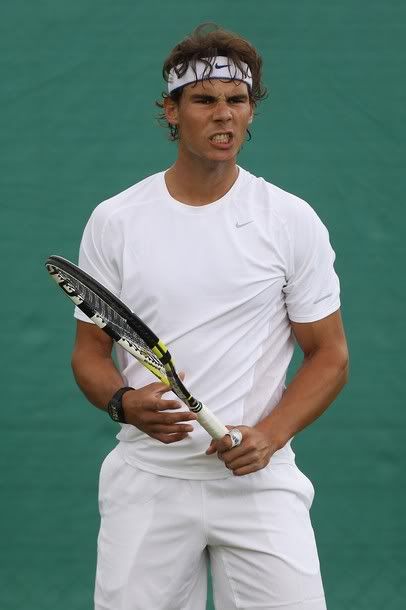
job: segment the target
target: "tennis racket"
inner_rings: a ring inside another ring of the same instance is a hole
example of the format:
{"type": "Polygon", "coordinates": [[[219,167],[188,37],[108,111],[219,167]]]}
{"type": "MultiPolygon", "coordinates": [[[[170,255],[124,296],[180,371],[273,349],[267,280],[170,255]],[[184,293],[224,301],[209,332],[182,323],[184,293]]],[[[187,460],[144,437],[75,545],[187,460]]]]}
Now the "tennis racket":
{"type": "Polygon", "coordinates": [[[59,256],[50,256],[46,262],[46,268],[51,276],[75,305],[118,344],[133,356],[162,382],[169,386],[173,391],[188,407],[191,411],[197,414],[197,420],[215,440],[221,438],[230,432],[208,408],[192,396],[183,384],[177,373],[171,356],[167,347],[150,329],[146,324],[121,301],[102,285],[71,262],[59,256]]]}

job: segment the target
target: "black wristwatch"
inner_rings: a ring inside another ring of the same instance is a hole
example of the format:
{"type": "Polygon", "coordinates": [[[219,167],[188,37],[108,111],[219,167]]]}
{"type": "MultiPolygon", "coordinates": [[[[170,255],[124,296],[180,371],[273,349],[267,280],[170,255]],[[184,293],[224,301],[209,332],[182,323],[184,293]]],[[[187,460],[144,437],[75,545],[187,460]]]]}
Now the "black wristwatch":
{"type": "Polygon", "coordinates": [[[125,415],[122,403],[122,397],[124,393],[135,388],[130,387],[122,387],[115,393],[109,402],[107,406],[107,411],[112,420],[116,422],[122,423],[126,423],[125,415]]]}

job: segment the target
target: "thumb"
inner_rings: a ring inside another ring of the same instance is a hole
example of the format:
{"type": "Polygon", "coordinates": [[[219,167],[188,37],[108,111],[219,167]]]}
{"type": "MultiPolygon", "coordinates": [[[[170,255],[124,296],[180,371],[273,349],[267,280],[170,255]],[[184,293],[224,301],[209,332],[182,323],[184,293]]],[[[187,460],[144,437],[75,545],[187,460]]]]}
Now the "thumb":
{"type": "MultiPolygon", "coordinates": [[[[223,452],[231,448],[230,444],[231,444],[231,437],[227,434],[222,437],[218,439],[212,439],[211,443],[206,451],[206,455],[210,455],[218,451],[223,452]]],[[[236,426],[231,426],[227,425],[227,430],[231,430],[236,426]]]]}
{"type": "MultiPolygon", "coordinates": [[[[216,440],[215,443],[215,451],[217,451],[221,453],[225,452],[233,448],[233,443],[230,434],[226,433],[222,438],[216,440]]],[[[231,426],[227,425],[227,428],[230,432],[236,426],[231,426]]],[[[209,448],[210,450],[211,448],[211,444],[209,448]]]]}
{"type": "Polygon", "coordinates": [[[207,455],[211,455],[217,452],[217,440],[213,439],[212,440],[208,448],[205,453],[207,455]]]}
{"type": "MultiPolygon", "coordinates": [[[[156,382],[150,385],[154,385],[157,391],[160,395],[162,395],[172,390],[171,389],[169,382],[165,383],[161,381],[162,382],[156,382]]],[[[183,370],[178,373],[178,376],[182,382],[184,382],[183,381],[185,377],[185,373],[183,370]]]]}
{"type": "Polygon", "coordinates": [[[168,382],[161,381],[157,381],[152,383],[147,386],[148,387],[156,394],[161,396],[162,395],[167,392],[171,390],[171,388],[169,384],[169,380],[168,382]]]}

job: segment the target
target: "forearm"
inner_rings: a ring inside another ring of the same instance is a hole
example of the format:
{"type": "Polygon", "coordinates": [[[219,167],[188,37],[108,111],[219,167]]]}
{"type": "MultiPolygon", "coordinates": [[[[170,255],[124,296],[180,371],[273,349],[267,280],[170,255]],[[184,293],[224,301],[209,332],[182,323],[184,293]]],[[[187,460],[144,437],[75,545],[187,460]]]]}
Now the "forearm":
{"type": "Polygon", "coordinates": [[[305,358],[302,365],[285,391],[281,400],[271,413],[255,426],[266,434],[272,445],[278,449],[284,446],[289,439],[316,420],[327,408],[333,401],[345,384],[348,376],[348,356],[345,349],[339,354],[336,349],[324,348],[305,358]]]}
{"type": "Polygon", "coordinates": [[[97,354],[86,354],[86,352],[74,352],[72,359],[72,368],[76,382],[89,401],[94,405],[104,410],[108,402],[116,391],[125,384],[111,357],[97,354]]]}
{"type": "MultiPolygon", "coordinates": [[[[184,440],[193,429],[190,422],[196,419],[196,415],[189,411],[178,411],[181,405],[178,400],[164,399],[163,397],[171,388],[162,382],[154,382],[147,385],[125,393],[122,402],[125,422],[134,426],[146,434],[163,443],[168,444],[184,440]]],[[[106,410],[106,406],[116,391],[126,384],[111,358],[111,345],[97,329],[83,323],[78,325],[78,334],[72,358],[72,367],[77,383],[90,402],[101,409],[106,410]]]]}

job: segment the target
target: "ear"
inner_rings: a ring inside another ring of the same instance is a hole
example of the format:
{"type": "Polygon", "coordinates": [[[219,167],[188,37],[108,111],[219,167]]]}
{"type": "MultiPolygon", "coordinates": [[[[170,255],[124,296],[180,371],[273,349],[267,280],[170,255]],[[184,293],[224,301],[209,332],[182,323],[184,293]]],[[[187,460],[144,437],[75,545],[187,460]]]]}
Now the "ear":
{"type": "Polygon", "coordinates": [[[167,122],[173,125],[178,125],[178,107],[177,103],[170,98],[166,97],[163,102],[164,106],[164,110],[167,122]]]}
{"type": "Polygon", "coordinates": [[[253,103],[250,104],[251,108],[251,111],[250,116],[248,122],[250,125],[253,121],[254,115],[254,111],[255,107],[254,107],[253,103]]]}

